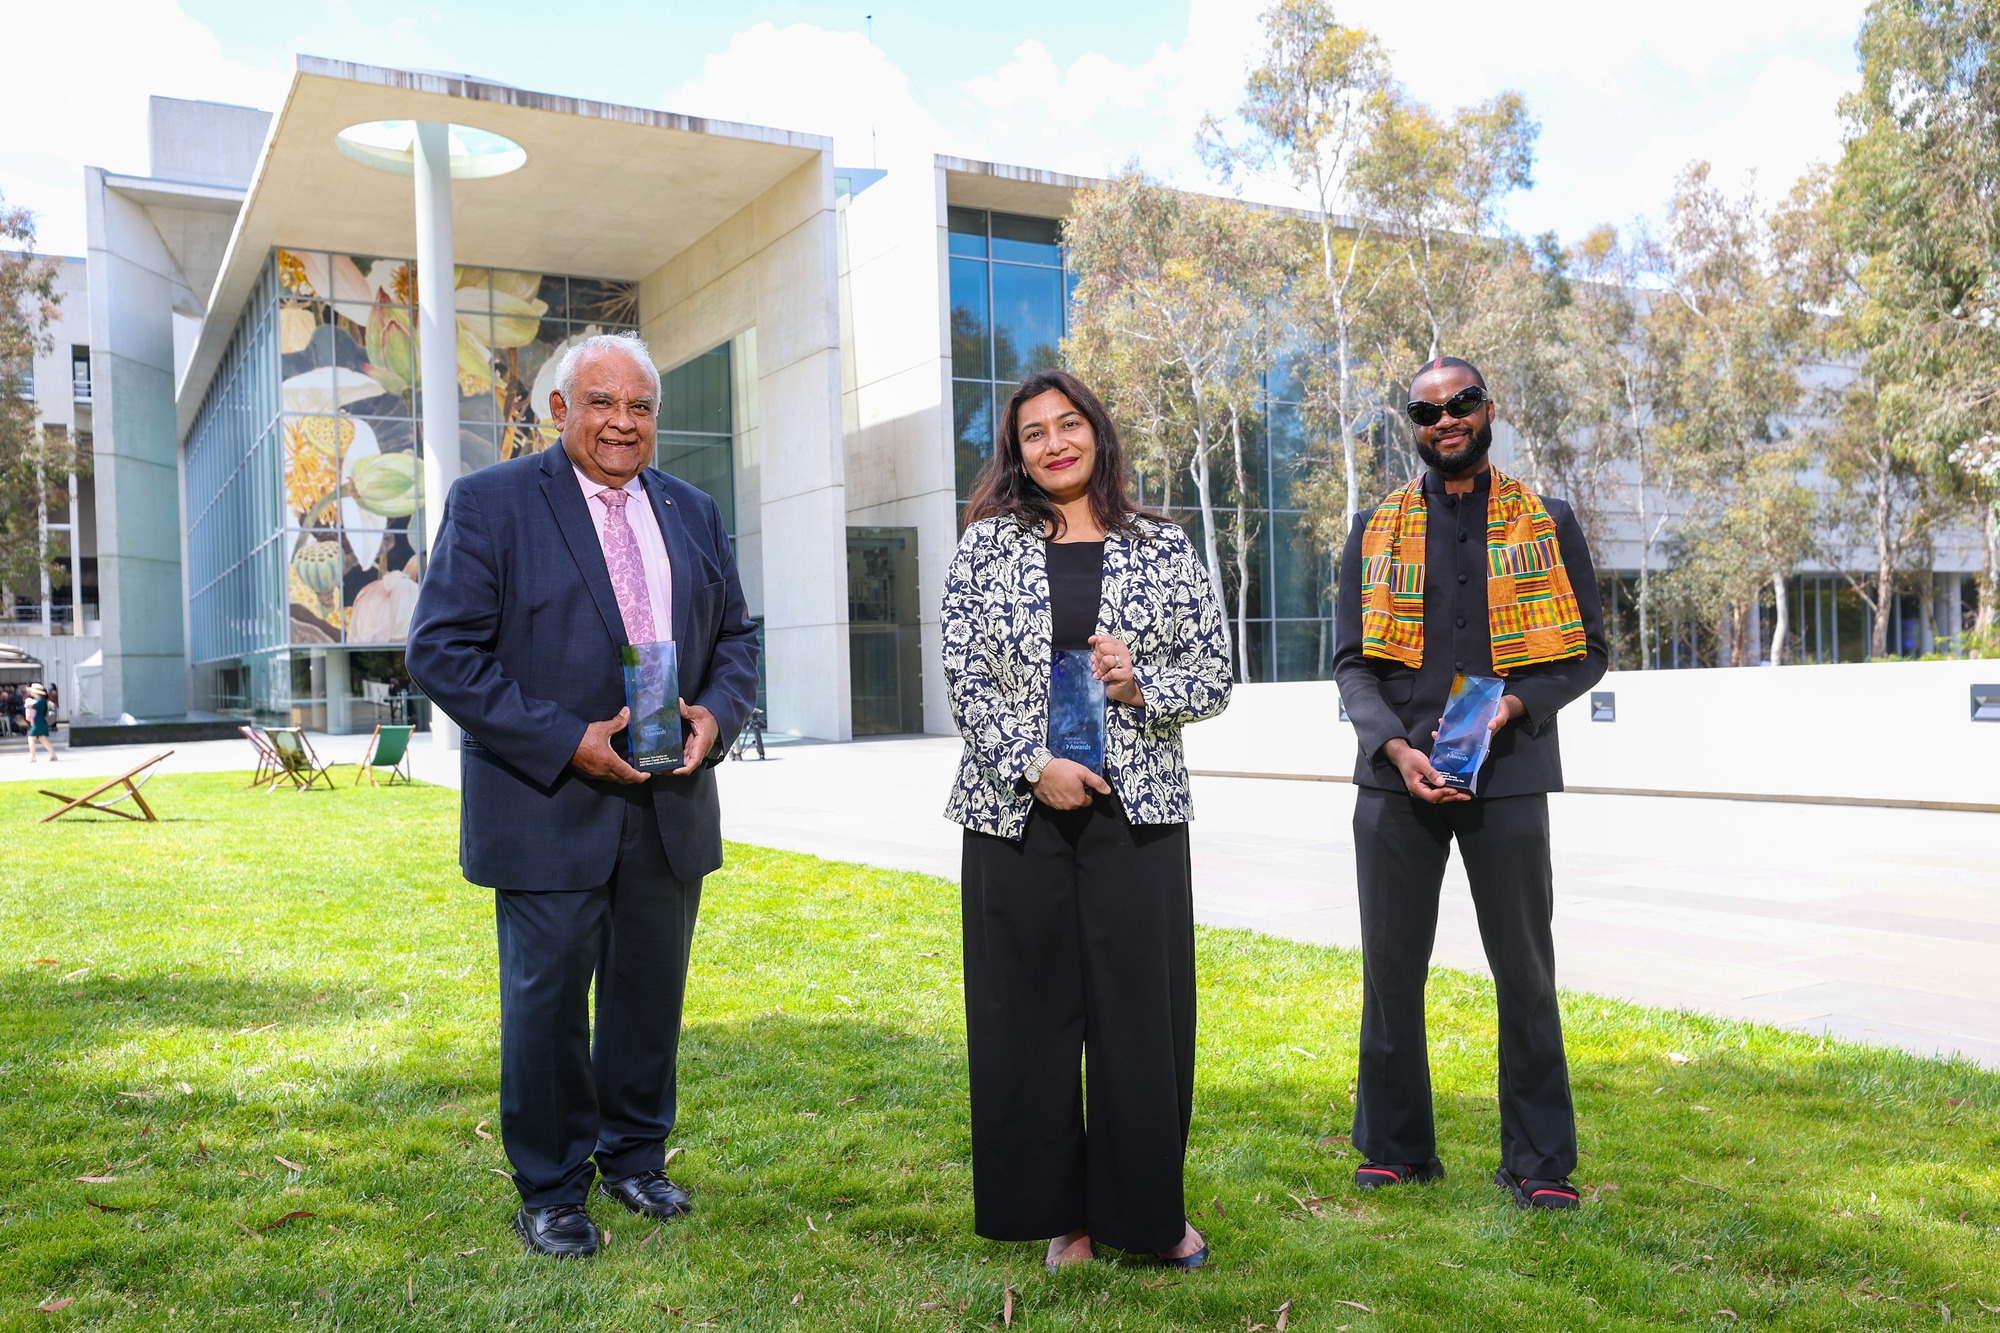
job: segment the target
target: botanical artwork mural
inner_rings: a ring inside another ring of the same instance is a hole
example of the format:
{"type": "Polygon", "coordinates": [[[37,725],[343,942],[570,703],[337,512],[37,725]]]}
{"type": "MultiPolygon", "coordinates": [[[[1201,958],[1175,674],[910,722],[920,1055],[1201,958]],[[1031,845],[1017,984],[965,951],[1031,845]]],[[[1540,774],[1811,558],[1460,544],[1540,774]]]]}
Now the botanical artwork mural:
{"type": "MultiPolygon", "coordinates": [[[[282,249],[276,252],[282,420],[283,498],[288,537],[290,619],[293,643],[402,644],[423,570],[421,385],[418,366],[417,271],[408,260],[282,249]]],[[[637,327],[637,284],[461,266],[454,273],[461,471],[539,452],[557,438],[548,416],[556,360],[575,342],[592,334],[637,327]]]]}

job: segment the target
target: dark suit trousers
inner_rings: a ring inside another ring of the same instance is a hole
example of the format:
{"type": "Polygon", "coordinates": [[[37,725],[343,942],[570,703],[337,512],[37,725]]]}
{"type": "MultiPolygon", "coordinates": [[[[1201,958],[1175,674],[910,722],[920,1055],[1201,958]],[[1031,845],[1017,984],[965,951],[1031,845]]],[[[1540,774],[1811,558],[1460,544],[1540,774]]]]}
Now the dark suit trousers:
{"type": "Polygon", "coordinates": [[[1425,988],[1435,936],[1440,890],[1452,841],[1457,838],[1498,998],[1498,1086],[1503,1166],[1522,1177],[1565,1178],[1576,1166],[1575,1124],[1556,993],[1551,925],[1553,898],[1546,795],[1540,794],[1429,805],[1401,792],[1359,786],[1353,821],[1364,959],[1364,993],[1353,1144],[1372,1161],[1401,1164],[1427,1162],[1436,1152],[1425,1021],[1425,988]]]}
{"type": "Polygon", "coordinates": [[[676,880],[670,871],[650,793],[638,786],[626,804],[618,859],[608,883],[587,890],[548,892],[496,891],[502,1033],[500,1106],[502,1137],[523,1202],[532,1207],[586,1201],[594,1170],[611,1180],[664,1166],[664,1141],[676,1118],[676,1060],[691,943],[702,882],[676,880]],[[596,984],[596,1029],[593,1043],[589,1005],[593,978],[596,984]]]}
{"type": "Polygon", "coordinates": [[[1136,1253],[1169,1250],[1184,1236],[1183,1162],[1192,1112],[1196,1003],[1193,926],[1186,824],[1132,826],[1116,798],[1099,796],[1086,810],[1055,811],[1036,803],[1019,842],[968,830],[964,837],[962,899],[976,1233],[1002,1242],[1043,1239],[1086,1228],[1095,1242],[1136,1253]],[[1082,1061],[1088,1059],[1087,1117],[1082,1061]]]}

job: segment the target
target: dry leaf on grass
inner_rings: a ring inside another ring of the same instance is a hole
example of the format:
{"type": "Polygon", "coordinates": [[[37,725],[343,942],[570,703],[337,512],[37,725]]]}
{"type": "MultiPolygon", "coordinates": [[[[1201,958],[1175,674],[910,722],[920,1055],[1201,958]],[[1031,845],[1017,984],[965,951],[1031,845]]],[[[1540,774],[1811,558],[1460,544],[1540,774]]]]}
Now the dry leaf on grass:
{"type": "Polygon", "coordinates": [[[1737,1321],[1739,1317],[1733,1310],[1723,1308],[1716,1311],[1716,1315],[1721,1315],[1729,1317],[1733,1321],[1737,1321]]]}
{"type": "Polygon", "coordinates": [[[258,1229],[260,1233],[270,1231],[296,1220],[310,1219],[315,1216],[311,1211],[295,1210],[258,1229]]]}
{"type": "Polygon", "coordinates": [[[439,1105],[438,1109],[448,1109],[453,1110],[464,1111],[468,1109],[458,1104],[446,1103],[439,1105]]]}
{"type": "Polygon", "coordinates": [[[497,1168],[486,1168],[491,1172],[499,1175],[511,1181],[512,1177],[510,1172],[497,1168]]]}
{"type": "Polygon", "coordinates": [[[1373,1313],[1371,1308],[1359,1302],[1350,1300],[1336,1300],[1336,1303],[1348,1306],[1367,1313],[1373,1313]]]}
{"type": "Polygon", "coordinates": [[[1436,1261],[1438,1265],[1452,1269],[1463,1269],[1465,1265],[1456,1263],[1452,1263],[1445,1261],[1436,1261]]]}
{"type": "Polygon", "coordinates": [[[256,1232],[240,1221],[233,1223],[254,1239],[263,1239],[256,1232]]]}
{"type": "Polygon", "coordinates": [[[140,1100],[151,1100],[156,1094],[144,1091],[118,1091],[117,1096],[140,1100]]]}
{"type": "Polygon", "coordinates": [[[302,1172],[306,1167],[282,1156],[283,1155],[273,1154],[275,1160],[290,1170],[297,1172],[302,1172]]]}
{"type": "Polygon", "coordinates": [[[468,1257],[484,1251],[486,1247],[478,1247],[461,1252],[455,1252],[457,1257],[468,1257]]]}
{"type": "Polygon", "coordinates": [[[75,1298],[65,1298],[51,1302],[36,1307],[39,1312],[50,1313],[61,1310],[71,1304],[75,1298]]]}
{"type": "Polygon", "coordinates": [[[1162,1288],[1180,1285],[1180,1279],[1142,1280],[1142,1285],[1149,1288],[1162,1288]]]}
{"type": "Polygon", "coordinates": [[[639,1244],[638,1249],[643,1250],[647,1248],[662,1234],[664,1227],[659,1225],[646,1239],[639,1244]]]}
{"type": "Polygon", "coordinates": [[[858,1102],[862,1099],[862,1095],[858,1094],[840,1101],[836,1105],[843,1106],[858,1102]]]}
{"type": "Polygon", "coordinates": [[[677,1146],[666,1151],[663,1160],[663,1168],[672,1161],[673,1158],[685,1149],[677,1146]]]}
{"type": "Polygon", "coordinates": [[[1692,1057],[1679,1052],[1670,1051],[1665,1053],[1665,1058],[1674,1064],[1684,1065],[1692,1062],[1692,1057]]]}
{"type": "Polygon", "coordinates": [[[77,1183],[99,1184],[112,1183],[116,1182],[119,1178],[112,1175],[94,1175],[92,1176],[82,1176],[74,1178],[77,1183]]]}
{"type": "Polygon", "coordinates": [[[1277,1316],[1277,1321],[1274,1327],[1280,1333],[1288,1328],[1289,1313],[1293,1300],[1289,1298],[1274,1311],[1277,1316]]]}
{"type": "Polygon", "coordinates": [[[1003,1309],[1002,1313],[1003,1327],[1011,1327],[1012,1323],[1015,1303],[1015,1292],[1010,1283],[1003,1289],[1003,1309]]]}
{"type": "Polygon", "coordinates": [[[483,1119],[474,1127],[474,1132],[478,1137],[490,1141],[495,1137],[483,1127],[489,1122],[483,1119]]]}
{"type": "Polygon", "coordinates": [[[192,1095],[194,1090],[188,1082],[184,1081],[180,1081],[175,1085],[183,1095],[192,1095]]]}
{"type": "Polygon", "coordinates": [[[90,1208],[103,1212],[115,1212],[126,1211],[124,1207],[102,1204],[97,1202],[86,1195],[84,1201],[90,1208]]]}

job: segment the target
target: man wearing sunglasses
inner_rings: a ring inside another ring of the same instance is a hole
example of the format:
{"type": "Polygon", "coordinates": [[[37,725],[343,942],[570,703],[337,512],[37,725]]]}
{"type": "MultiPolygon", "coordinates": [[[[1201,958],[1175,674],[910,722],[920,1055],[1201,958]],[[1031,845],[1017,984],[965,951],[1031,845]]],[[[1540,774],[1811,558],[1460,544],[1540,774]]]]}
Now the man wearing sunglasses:
{"type": "Polygon", "coordinates": [[[1568,503],[1531,492],[1487,463],[1495,407],[1477,368],[1458,358],[1438,358],[1416,375],[1407,410],[1426,472],[1354,520],[1341,564],[1334,672],[1359,741],[1354,828],[1364,962],[1364,997],[1352,1143],[1366,1156],[1355,1182],[1364,1189],[1442,1178],[1435,1142],[1424,1017],[1425,991],[1442,879],[1453,840],[1463,859],[1498,1000],[1501,1164],[1495,1180],[1522,1208],[1574,1208],[1575,1125],[1556,995],[1551,928],[1553,900],[1546,793],[1562,789],[1555,714],[1598,681],[1606,666],[1599,597],[1589,549],[1568,503]],[[1505,678],[1488,757],[1469,792],[1446,786],[1428,759],[1434,733],[1457,674],[1505,678]]]}

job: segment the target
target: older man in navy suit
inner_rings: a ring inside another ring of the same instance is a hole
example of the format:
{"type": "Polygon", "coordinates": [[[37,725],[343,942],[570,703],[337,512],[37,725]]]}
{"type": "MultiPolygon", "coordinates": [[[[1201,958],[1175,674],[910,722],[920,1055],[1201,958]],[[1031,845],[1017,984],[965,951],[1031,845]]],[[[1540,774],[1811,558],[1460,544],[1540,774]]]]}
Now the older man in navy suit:
{"type": "Polygon", "coordinates": [[[602,1236],[585,1209],[591,1184],[636,1214],[665,1220],[690,1210],[691,1197],[664,1174],[664,1141],[676,1121],[675,1067],[688,963],[703,877],[723,861],[713,770],[755,704],[757,644],[718,506],[701,490],[652,468],[661,382],[645,343],[631,334],[590,337],[560,362],[550,414],[563,433],[559,447],[473,473],[452,485],[413,620],[406,659],[413,679],[463,728],[461,866],[468,881],[495,889],[501,996],[501,1128],[522,1202],[514,1225],[529,1249],[552,1256],[593,1254],[602,1236]],[[676,645],[686,744],[682,768],[645,773],[629,764],[620,649],[669,639],[676,645]],[[588,1001],[593,978],[597,996],[594,1042],[588,1001]]]}

